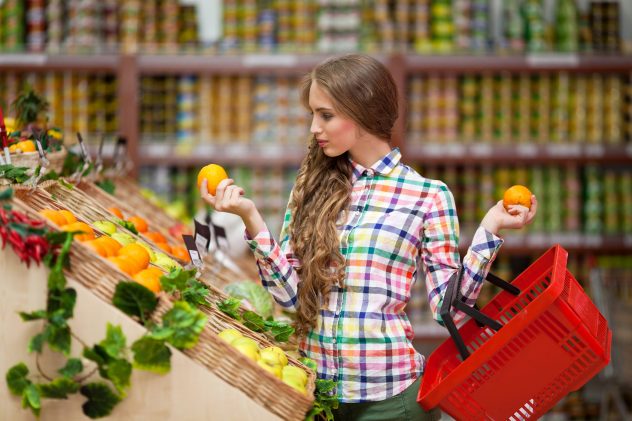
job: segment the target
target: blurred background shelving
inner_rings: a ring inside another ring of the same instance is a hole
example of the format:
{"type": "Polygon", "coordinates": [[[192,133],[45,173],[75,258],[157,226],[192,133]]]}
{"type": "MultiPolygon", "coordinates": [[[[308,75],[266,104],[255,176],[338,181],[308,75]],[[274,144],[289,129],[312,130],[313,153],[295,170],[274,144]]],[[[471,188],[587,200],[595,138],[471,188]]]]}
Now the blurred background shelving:
{"type": "MultiPolygon", "coordinates": [[[[121,135],[127,137],[129,157],[135,163],[134,176],[164,199],[182,217],[192,217],[201,207],[193,187],[198,168],[209,162],[221,163],[258,203],[271,230],[278,231],[290,189],[306,148],[310,118],[299,102],[297,82],[313,66],[332,54],[359,51],[374,55],[390,69],[400,90],[401,110],[392,143],[403,151],[404,162],[428,177],[444,180],[454,193],[461,224],[461,251],[465,251],[478,222],[507,186],[516,183],[528,185],[540,200],[540,216],[524,234],[509,236],[493,271],[510,280],[553,243],[559,242],[571,252],[570,270],[585,284],[594,265],[623,267],[629,274],[632,257],[632,1],[553,0],[209,0],[205,1],[131,0],[4,0],[0,5],[0,104],[6,110],[26,81],[49,100],[51,124],[61,128],[70,142],[78,130],[92,144],[121,135]]],[[[419,338],[432,341],[445,336],[429,322],[420,282],[409,312],[419,338]]],[[[481,296],[481,304],[494,292],[491,288],[481,296]]],[[[106,143],[106,153],[113,151],[113,142],[106,143]]]]}

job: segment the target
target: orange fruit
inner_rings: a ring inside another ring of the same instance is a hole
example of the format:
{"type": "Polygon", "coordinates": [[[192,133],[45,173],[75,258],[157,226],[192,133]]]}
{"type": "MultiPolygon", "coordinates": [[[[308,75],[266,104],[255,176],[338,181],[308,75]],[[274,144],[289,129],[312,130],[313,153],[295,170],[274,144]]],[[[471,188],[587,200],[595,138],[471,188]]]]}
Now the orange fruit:
{"type": "Polygon", "coordinates": [[[85,245],[91,248],[98,254],[103,257],[109,257],[107,248],[101,243],[96,238],[95,240],[87,241],[86,240],[85,245]]]}
{"type": "Polygon", "coordinates": [[[117,207],[109,207],[108,210],[113,214],[119,218],[121,219],[125,219],[124,218],[122,211],[117,207]]]}
{"type": "Polygon", "coordinates": [[[100,237],[96,240],[101,244],[103,248],[107,250],[108,257],[116,256],[121,248],[122,247],[120,243],[112,238],[104,235],[100,237]]]}
{"type": "Polygon", "coordinates": [[[59,211],[51,209],[44,209],[38,212],[38,213],[55,224],[60,227],[61,227],[67,224],[65,217],[59,213],[59,211]]]}
{"type": "Polygon", "coordinates": [[[106,258],[116,266],[124,273],[132,277],[137,271],[134,263],[129,257],[125,256],[120,257],[116,256],[117,257],[112,257],[106,258]]]}
{"type": "Polygon", "coordinates": [[[155,231],[150,231],[143,234],[145,237],[156,243],[165,242],[167,242],[166,238],[160,233],[155,231]]]}
{"type": "Polygon", "coordinates": [[[91,227],[87,224],[83,222],[74,222],[74,223],[63,225],[62,230],[71,232],[74,231],[81,231],[83,234],[76,234],[74,238],[81,242],[91,240],[95,238],[94,232],[91,227]]]}
{"type": "Polygon", "coordinates": [[[157,245],[156,246],[162,250],[168,253],[170,253],[172,252],[172,248],[171,247],[168,243],[164,242],[159,242],[155,244],[157,245]]]}
{"type": "Polygon", "coordinates": [[[190,257],[186,248],[179,246],[175,246],[171,247],[171,254],[175,257],[181,260],[186,262],[190,262],[190,257]]]}
{"type": "Polygon", "coordinates": [[[77,220],[73,213],[68,210],[59,210],[58,213],[64,217],[66,221],[67,224],[69,224],[77,222],[77,220]]]}
{"type": "Polygon", "coordinates": [[[148,268],[143,271],[147,271],[151,272],[155,274],[159,277],[165,275],[164,271],[159,268],[155,266],[149,266],[148,268]]]}
{"type": "Polygon", "coordinates": [[[208,191],[211,195],[215,195],[218,184],[223,180],[228,178],[228,175],[224,168],[219,165],[215,164],[209,164],[204,167],[200,170],[198,174],[197,181],[198,191],[200,188],[203,180],[206,179],[207,181],[207,187],[208,191]]]}
{"type": "Polygon", "coordinates": [[[133,216],[129,218],[128,217],[127,221],[132,222],[136,228],[136,230],[140,233],[144,233],[148,231],[148,225],[146,220],[138,216],[133,216]]]}
{"type": "Polygon", "coordinates": [[[156,293],[160,292],[161,288],[160,277],[162,273],[159,275],[154,271],[149,269],[145,269],[137,273],[133,276],[133,280],[144,286],[153,292],[156,293]]]}
{"type": "Polygon", "coordinates": [[[135,264],[136,272],[145,269],[149,264],[150,258],[149,254],[145,248],[138,244],[134,243],[123,246],[118,252],[118,257],[128,256],[135,264]]]}
{"type": "Polygon", "coordinates": [[[503,197],[503,204],[506,210],[511,205],[521,205],[530,208],[531,206],[531,198],[532,194],[530,190],[526,187],[522,185],[514,185],[505,191],[503,197]]]}
{"type": "Polygon", "coordinates": [[[26,140],[17,143],[16,149],[20,149],[21,151],[25,153],[30,152],[34,152],[36,151],[36,147],[34,142],[30,140],[26,140]]]}

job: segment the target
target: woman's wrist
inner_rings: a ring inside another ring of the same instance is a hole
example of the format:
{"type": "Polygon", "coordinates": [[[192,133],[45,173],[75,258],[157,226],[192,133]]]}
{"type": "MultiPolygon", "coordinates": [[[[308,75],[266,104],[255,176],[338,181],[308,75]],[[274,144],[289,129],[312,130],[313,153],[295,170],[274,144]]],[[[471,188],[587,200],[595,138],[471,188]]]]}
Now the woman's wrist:
{"type": "Polygon", "coordinates": [[[496,222],[486,216],[482,221],[481,224],[482,227],[489,232],[497,236],[499,235],[500,228],[496,222]]]}
{"type": "Polygon", "coordinates": [[[241,217],[245,225],[247,233],[250,238],[254,238],[260,232],[265,228],[265,223],[255,206],[254,208],[247,213],[241,217]]]}

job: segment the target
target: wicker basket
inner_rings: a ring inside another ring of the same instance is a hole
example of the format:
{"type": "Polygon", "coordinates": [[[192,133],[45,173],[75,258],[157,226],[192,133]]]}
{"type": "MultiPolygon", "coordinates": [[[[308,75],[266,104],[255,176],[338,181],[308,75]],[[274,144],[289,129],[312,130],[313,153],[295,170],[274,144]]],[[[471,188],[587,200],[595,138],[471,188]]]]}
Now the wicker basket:
{"type": "MultiPolygon", "coordinates": [[[[138,215],[147,221],[149,226],[149,231],[160,232],[167,240],[169,246],[183,246],[183,241],[172,236],[168,231],[166,226],[155,222],[154,215],[143,212],[137,208],[129,205],[124,200],[111,195],[92,182],[82,181],[75,187],[98,202],[104,207],[116,207],[120,209],[124,215],[138,215]]],[[[148,242],[157,247],[153,240],[149,239],[143,233],[139,233],[140,237],[146,242],[148,242]]],[[[170,257],[183,264],[189,263],[181,260],[162,249],[162,252],[168,254],[170,257]]]]}
{"type": "MultiPolygon", "coordinates": [[[[241,390],[247,396],[283,419],[301,421],[313,404],[313,394],[315,387],[315,373],[288,354],[288,363],[300,367],[308,373],[307,395],[303,395],[260,367],[255,362],[238,352],[216,334],[227,328],[237,329],[245,336],[252,338],[263,348],[272,344],[264,335],[253,332],[218,310],[216,303],[228,297],[212,285],[208,285],[210,293],[207,299],[209,307],[200,309],[209,317],[196,347],[182,352],[215,374],[227,383],[241,390]]],[[[70,268],[65,275],[82,284],[107,303],[111,303],[117,282],[130,278],[110,262],[95,253],[87,245],[75,241],[71,249],[70,268]]],[[[29,194],[24,190],[17,192],[13,200],[15,208],[27,213],[32,217],[42,219],[36,212],[45,208],[60,208],[59,204],[43,189],[39,188],[29,194]]],[[[173,298],[161,292],[159,306],[152,316],[156,323],[173,305],[173,298]]],[[[71,209],[79,215],[84,214],[87,203],[71,209]]],[[[44,219],[48,226],[57,229],[50,221],[44,219]]]]}
{"type": "Polygon", "coordinates": [[[120,200],[124,201],[138,213],[149,216],[154,223],[158,226],[165,227],[172,227],[181,224],[181,222],[167,214],[164,210],[144,197],[142,190],[138,183],[129,178],[120,177],[113,180],[115,184],[114,196],[120,200]]]}
{"type": "MultiPolygon", "coordinates": [[[[27,167],[34,171],[40,164],[39,161],[39,156],[38,152],[26,152],[28,153],[11,154],[12,165],[19,167],[27,167]]],[[[63,146],[61,150],[46,155],[49,162],[48,171],[53,170],[59,174],[62,170],[65,159],[67,155],[67,151],[63,146]]],[[[5,186],[11,184],[7,179],[0,179],[0,186],[5,186]]]]}

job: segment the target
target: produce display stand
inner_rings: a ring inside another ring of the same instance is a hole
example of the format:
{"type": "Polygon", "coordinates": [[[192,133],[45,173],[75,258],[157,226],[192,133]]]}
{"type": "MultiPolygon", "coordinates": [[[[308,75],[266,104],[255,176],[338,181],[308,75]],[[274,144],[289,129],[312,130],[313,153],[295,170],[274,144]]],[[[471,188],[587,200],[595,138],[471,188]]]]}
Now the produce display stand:
{"type": "MultiPolygon", "coordinates": [[[[245,336],[252,338],[262,347],[273,345],[266,336],[251,331],[217,309],[217,303],[227,298],[220,290],[205,282],[210,293],[207,299],[208,307],[199,307],[207,316],[208,322],[201,334],[198,343],[194,348],[183,351],[179,355],[200,367],[216,382],[216,386],[203,388],[209,399],[219,407],[230,409],[227,415],[216,419],[255,419],[247,414],[260,413],[262,419],[275,419],[302,420],[313,404],[313,394],[315,386],[315,373],[288,354],[289,364],[301,367],[308,375],[307,394],[303,395],[269,373],[218,337],[218,333],[227,328],[237,329],[245,336]],[[212,399],[210,395],[227,393],[223,389],[235,389],[236,399],[224,401],[212,399]],[[248,401],[246,413],[241,417],[241,403],[231,404],[242,400],[248,401]]],[[[119,312],[110,304],[117,282],[130,278],[110,262],[97,254],[84,244],[74,241],[71,250],[71,270],[67,271],[67,277],[100,300],[99,306],[111,312],[119,312]]],[[[13,207],[38,219],[37,211],[47,208],[65,208],[71,210],[79,219],[89,224],[95,220],[106,219],[108,212],[98,203],[87,197],[78,198],[77,194],[64,194],[64,190],[73,191],[58,183],[48,183],[45,188],[39,187],[33,190],[26,188],[18,189],[12,202],[13,207]]],[[[159,294],[159,307],[152,317],[158,319],[172,307],[172,298],[163,292],[159,294]]],[[[10,274],[3,283],[4,288],[15,287],[20,291],[21,277],[10,274]]],[[[89,316],[88,326],[104,326],[110,319],[89,316]]],[[[46,276],[41,274],[39,295],[45,297],[46,276]]],[[[144,406],[135,408],[138,419],[148,419],[148,414],[143,412],[144,406]]],[[[166,412],[173,419],[185,419],[166,407],[166,412]]],[[[151,393],[153,386],[147,385],[136,393],[151,393]]],[[[3,326],[3,332],[14,331],[15,327],[3,326]]],[[[194,408],[198,403],[192,399],[187,405],[194,408]]],[[[30,308],[20,306],[11,311],[26,310],[30,308]]],[[[77,323],[85,323],[81,317],[75,317],[77,323]]],[[[191,396],[200,396],[197,390],[191,392],[191,396]]],[[[47,226],[57,229],[53,224],[46,220],[47,226]]],[[[186,388],[189,382],[181,381],[182,387],[186,388]]],[[[28,340],[21,342],[24,350],[28,340]]],[[[168,397],[160,403],[171,401],[168,397]]],[[[129,324],[136,324],[128,317],[129,324]]],[[[5,250],[3,256],[12,253],[5,250]]],[[[153,377],[149,376],[147,381],[152,382],[153,377]]],[[[139,329],[144,329],[139,325],[135,325],[139,329]]]]}
{"type": "Polygon", "coordinates": [[[543,415],[568,393],[578,389],[605,367],[609,363],[612,333],[606,320],[566,268],[567,252],[558,245],[553,247],[531,265],[479,312],[471,308],[467,312],[474,318],[468,321],[455,334],[449,313],[451,305],[464,311],[459,295],[459,282],[451,282],[446,293],[447,311],[441,310],[442,316],[451,330],[451,338],[442,343],[428,358],[417,401],[426,409],[438,406],[456,419],[479,420],[495,419],[512,420],[536,419],[543,415]]]}

